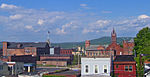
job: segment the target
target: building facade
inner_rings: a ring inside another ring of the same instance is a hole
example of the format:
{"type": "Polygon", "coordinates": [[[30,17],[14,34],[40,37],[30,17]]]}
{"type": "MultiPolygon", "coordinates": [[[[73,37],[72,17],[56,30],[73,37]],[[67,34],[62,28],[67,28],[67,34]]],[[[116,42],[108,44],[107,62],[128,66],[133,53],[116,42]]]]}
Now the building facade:
{"type": "Polygon", "coordinates": [[[122,47],[118,44],[117,43],[117,35],[114,29],[113,30],[111,33],[111,44],[110,44],[107,46],[96,45],[92,45],[90,44],[90,40],[85,41],[85,43],[86,55],[95,56],[95,55],[98,56],[96,55],[100,56],[104,55],[104,56],[109,54],[112,55],[132,55],[133,54],[133,50],[132,52],[134,46],[134,42],[132,41],[123,41],[123,47],[122,47]]]}
{"type": "Polygon", "coordinates": [[[61,49],[60,52],[60,54],[72,55],[72,52],[76,50],[74,49],[61,49]]]}
{"type": "Polygon", "coordinates": [[[29,55],[38,56],[42,54],[49,54],[50,53],[49,50],[49,46],[47,42],[3,42],[3,56],[7,56],[20,55],[29,55]]]}
{"type": "Polygon", "coordinates": [[[8,64],[5,62],[0,60],[0,77],[3,76],[9,75],[8,64]]]}
{"type": "Polygon", "coordinates": [[[41,60],[37,61],[37,64],[42,65],[49,65],[62,66],[66,66],[71,64],[73,59],[73,55],[42,55],[41,54],[40,59],[41,60]]]}
{"type": "Polygon", "coordinates": [[[16,75],[20,74],[24,72],[24,63],[22,62],[7,62],[8,66],[8,69],[10,73],[8,74],[12,75],[16,75]]]}
{"type": "Polygon", "coordinates": [[[112,64],[111,60],[112,62],[111,57],[107,56],[105,57],[82,57],[81,60],[81,76],[95,75],[104,76],[110,76],[112,68],[112,64]]]}
{"type": "Polygon", "coordinates": [[[60,47],[50,47],[50,55],[59,54],[60,54],[60,47]]]}
{"type": "Polygon", "coordinates": [[[114,63],[114,75],[117,77],[136,77],[136,61],[134,60],[134,56],[130,55],[117,55],[115,59],[113,65],[114,63]]]}

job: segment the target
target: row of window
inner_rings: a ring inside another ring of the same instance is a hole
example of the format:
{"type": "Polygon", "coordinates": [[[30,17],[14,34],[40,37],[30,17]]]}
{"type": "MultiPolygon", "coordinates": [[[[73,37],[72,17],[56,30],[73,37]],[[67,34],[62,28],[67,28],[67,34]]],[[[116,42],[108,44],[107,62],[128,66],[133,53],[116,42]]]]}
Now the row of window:
{"type": "MultiPolygon", "coordinates": [[[[131,66],[126,65],[124,68],[125,68],[125,71],[132,71],[133,69],[133,67],[131,66]]],[[[116,68],[119,68],[118,64],[117,66],[116,64],[116,68]]]]}
{"type": "MultiPolygon", "coordinates": [[[[99,69],[98,65],[94,65],[94,73],[98,74],[99,73],[99,69]]],[[[107,66],[108,65],[104,65],[103,68],[103,73],[107,73],[107,69],[108,71],[107,66]]],[[[89,66],[87,64],[85,67],[85,73],[89,73],[89,66]]]]}
{"type": "Polygon", "coordinates": [[[92,56],[104,55],[110,55],[110,53],[108,52],[101,53],[101,52],[98,53],[94,52],[90,52],[92,53],[88,52],[89,57],[91,54],[91,56],[94,55],[92,56]]]}

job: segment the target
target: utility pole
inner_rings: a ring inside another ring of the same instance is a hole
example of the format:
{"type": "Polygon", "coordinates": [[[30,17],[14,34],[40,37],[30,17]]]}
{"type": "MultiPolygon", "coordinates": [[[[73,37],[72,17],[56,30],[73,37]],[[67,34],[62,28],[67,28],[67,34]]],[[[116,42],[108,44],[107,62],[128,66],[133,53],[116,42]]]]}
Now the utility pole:
{"type": "Polygon", "coordinates": [[[79,53],[78,55],[78,68],[79,66],[79,53]]]}

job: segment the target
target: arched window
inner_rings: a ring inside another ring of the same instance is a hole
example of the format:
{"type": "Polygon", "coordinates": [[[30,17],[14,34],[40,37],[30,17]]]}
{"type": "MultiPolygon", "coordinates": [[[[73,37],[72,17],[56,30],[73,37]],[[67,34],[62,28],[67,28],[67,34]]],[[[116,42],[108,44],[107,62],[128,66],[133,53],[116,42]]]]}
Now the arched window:
{"type": "Polygon", "coordinates": [[[87,68],[89,68],[87,64],[85,67],[85,73],[88,73],[89,71],[89,69],[87,68]]]}

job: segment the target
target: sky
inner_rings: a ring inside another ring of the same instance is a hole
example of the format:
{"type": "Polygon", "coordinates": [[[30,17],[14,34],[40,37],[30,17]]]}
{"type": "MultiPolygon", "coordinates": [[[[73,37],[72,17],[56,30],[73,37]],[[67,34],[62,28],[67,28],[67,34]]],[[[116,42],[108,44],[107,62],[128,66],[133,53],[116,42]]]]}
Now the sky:
{"type": "Polygon", "coordinates": [[[54,43],[67,42],[78,42],[93,39],[99,38],[105,36],[110,36],[111,32],[114,28],[116,32],[118,37],[135,37],[139,30],[140,30],[145,27],[150,27],[150,0],[0,0],[0,41],[26,42],[39,42],[46,41],[48,37],[50,37],[50,41],[54,43]],[[48,35],[48,30],[50,33],[50,35],[48,35]]]}

